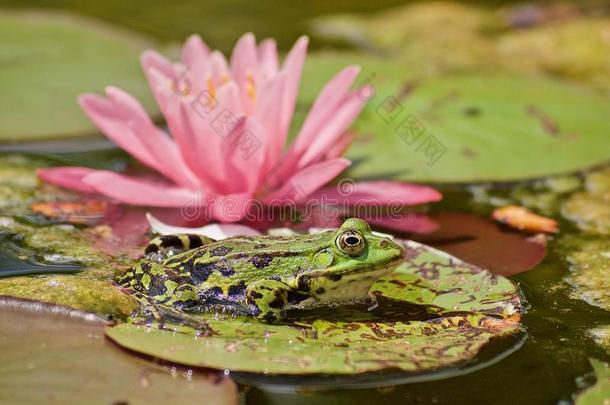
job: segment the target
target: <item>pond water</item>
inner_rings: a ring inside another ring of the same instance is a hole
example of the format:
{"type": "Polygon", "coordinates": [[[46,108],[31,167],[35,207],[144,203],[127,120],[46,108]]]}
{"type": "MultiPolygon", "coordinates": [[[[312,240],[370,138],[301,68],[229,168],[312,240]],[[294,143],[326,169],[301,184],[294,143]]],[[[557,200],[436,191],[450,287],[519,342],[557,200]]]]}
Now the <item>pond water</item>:
{"type": "MultiPolygon", "coordinates": [[[[237,383],[242,403],[251,404],[318,403],[341,404],[389,402],[423,404],[473,403],[478,404],[567,404],[574,400],[574,394],[595,383],[589,358],[610,362],[610,348],[601,346],[590,330],[610,325],[610,313],[568,282],[571,273],[569,256],[587,241],[606,243],[607,235],[588,232],[567,220],[557,207],[583,189],[582,181],[588,171],[583,169],[575,178],[578,185],[570,191],[558,193],[550,208],[534,197],[543,195],[539,183],[528,181],[474,187],[470,184],[449,185],[439,181],[434,186],[445,195],[443,201],[424,208],[432,216],[441,213],[467,213],[488,219],[501,200],[549,210],[546,214],[559,222],[561,233],[549,237],[547,255],[529,271],[504,271],[519,289],[526,309],[521,319],[525,331],[520,335],[494,340],[471,363],[441,372],[413,376],[397,372],[351,377],[299,377],[265,376],[237,372],[230,375],[237,383]]],[[[228,53],[241,32],[252,31],[259,37],[270,36],[277,38],[279,47],[285,52],[309,26],[309,18],[346,11],[363,15],[405,3],[392,0],[381,5],[374,1],[349,1],[249,2],[240,0],[206,2],[188,1],[173,3],[154,1],[145,6],[137,3],[125,4],[119,1],[87,2],[65,0],[53,1],[1,1],[2,7],[66,10],[112,22],[148,34],[165,43],[181,40],[193,32],[200,32],[209,43],[228,53]]],[[[33,191],[36,187],[32,167],[55,163],[117,169],[125,168],[129,161],[123,153],[105,143],[94,139],[90,144],[68,140],[39,144],[0,144],[0,158],[18,156],[26,150],[24,170],[3,161],[0,171],[0,191],[5,201],[0,209],[3,225],[26,235],[27,250],[8,232],[0,233],[0,271],[21,266],[20,273],[37,272],[51,260],[41,255],[49,238],[62,238],[61,230],[54,236],[43,235],[49,222],[42,215],[30,213],[29,204],[49,191],[33,191]]],[[[140,400],[164,398],[168,401],[201,401],[197,390],[203,387],[208,399],[228,404],[236,399],[233,381],[217,373],[195,369],[194,375],[169,381],[168,375],[176,375],[176,368],[167,364],[159,365],[147,358],[131,356],[103,338],[104,320],[96,319],[86,324],[78,323],[80,314],[70,321],[52,322],[53,313],[44,318],[12,308],[2,312],[0,321],[9,331],[0,338],[0,351],[21,340],[21,321],[36,332],[25,341],[29,345],[51,347],[68,357],[74,354],[51,335],[47,341],[42,325],[58,329],[55,333],[70,336],[94,336],[96,343],[76,341],[75,345],[92,346],[77,353],[87,356],[101,349],[103,366],[124,368],[127,383],[114,388],[137,398],[137,385],[149,387],[151,379],[158,392],[146,389],[140,400]],[[171,393],[172,385],[188,394],[177,399],[171,393]],[[139,375],[146,368],[145,378],[139,375]]],[[[91,252],[79,250],[75,261],[65,252],[55,258],[64,273],[78,272],[80,266],[100,266],[100,271],[90,273],[82,279],[93,290],[107,281],[101,270],[108,271],[103,259],[92,254],[86,264],[81,261],[91,252]]],[[[11,378],[16,363],[9,367],[0,367],[0,398],[14,396],[15,391],[29,388],[11,378]]],[[[99,290],[98,300],[108,299],[112,304],[93,307],[118,318],[123,317],[130,307],[104,290],[99,290]],[[106,309],[113,306],[122,308],[122,314],[106,309]]],[[[313,37],[312,49],[349,47],[347,42],[313,37]]],[[[481,231],[472,231],[476,240],[474,257],[460,257],[482,266],[489,264],[475,262],[486,246],[481,231]]],[[[526,247],[523,234],[485,222],[496,231],[503,232],[518,246],[526,247]]],[[[21,285],[5,281],[0,287],[0,295],[23,291],[21,285]]],[[[33,386],[53,376],[45,374],[44,369],[31,377],[33,386]]],[[[61,361],[33,351],[32,362],[61,361]]],[[[106,400],[121,400],[105,394],[103,386],[90,386],[106,400]]],[[[495,1],[484,5],[490,8],[514,2],[495,1]]],[[[65,381],[56,382],[69,390],[80,388],[65,381]]],[[[71,368],[79,365],[70,363],[70,378],[83,378],[71,368]]],[[[142,216],[133,229],[145,227],[142,216]]],[[[532,249],[527,253],[538,258],[540,250],[532,249]]],[[[123,265],[131,252],[121,252],[123,265]]],[[[452,228],[450,236],[464,236],[452,228]]],[[[33,399],[20,395],[23,404],[33,399]]],[[[86,224],[77,224],[76,229],[86,229],[86,224]]],[[[466,226],[476,229],[473,222],[465,222],[466,226]]],[[[600,301],[609,293],[602,291],[600,301]]],[[[64,248],[58,240],[58,252],[64,248]]],[[[75,308],[84,308],[74,301],[75,308]]]]}

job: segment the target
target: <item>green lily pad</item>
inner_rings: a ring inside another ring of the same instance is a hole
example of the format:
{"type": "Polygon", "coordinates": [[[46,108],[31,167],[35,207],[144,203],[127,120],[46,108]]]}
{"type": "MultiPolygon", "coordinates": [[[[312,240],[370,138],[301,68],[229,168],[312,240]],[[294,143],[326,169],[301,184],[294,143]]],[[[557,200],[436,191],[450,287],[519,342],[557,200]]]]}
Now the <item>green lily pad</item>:
{"type": "Polygon", "coordinates": [[[205,397],[205,403],[218,404],[236,404],[238,400],[237,388],[231,379],[218,374],[170,369],[127,355],[117,350],[104,339],[104,327],[108,322],[89,314],[56,306],[21,300],[3,298],[0,301],[0,320],[2,361],[0,365],[0,402],[14,404],[48,403],[53,404],[99,403],[108,404],[145,403],[200,403],[205,397]]]}
{"type": "Polygon", "coordinates": [[[328,40],[347,42],[360,49],[391,54],[407,66],[414,66],[422,70],[436,71],[468,68],[474,66],[491,65],[495,62],[493,57],[494,45],[485,29],[493,23],[493,13],[484,9],[454,2],[439,2],[433,1],[404,5],[379,12],[370,16],[351,14],[342,14],[318,17],[310,22],[313,34],[328,40]]]}
{"type": "Polygon", "coordinates": [[[587,389],[577,396],[575,403],[577,405],[594,405],[607,404],[610,400],[610,367],[605,363],[595,359],[590,359],[590,363],[593,368],[597,381],[593,386],[587,389]]]}
{"type": "Polygon", "coordinates": [[[409,254],[406,263],[391,275],[377,282],[370,290],[379,297],[381,312],[335,311],[332,317],[312,319],[304,317],[295,325],[267,325],[250,318],[224,318],[216,314],[202,314],[211,329],[211,334],[203,336],[191,327],[164,324],[164,329],[133,323],[124,323],[107,329],[107,336],[123,347],[161,359],[186,365],[272,374],[353,374],[388,369],[396,369],[416,373],[437,371],[443,368],[463,364],[470,360],[493,338],[516,333],[520,329],[518,321],[521,308],[518,292],[510,281],[421,244],[405,241],[409,254]],[[384,315],[383,306],[389,301],[403,305],[405,311],[401,317],[388,320],[389,315],[384,315]],[[407,310],[419,307],[421,316],[408,319],[407,310]]]}
{"type": "Polygon", "coordinates": [[[0,14],[0,86],[3,90],[3,96],[0,100],[0,141],[18,141],[93,134],[96,130],[77,104],[76,99],[79,94],[85,92],[102,92],[105,86],[114,85],[122,88],[139,99],[152,114],[157,110],[139,65],[138,59],[141,51],[152,45],[150,41],[136,34],[95,21],[61,14],[29,12],[18,12],[3,10],[0,14]]]}
{"type": "Polygon", "coordinates": [[[586,191],[573,194],[562,206],[561,212],[564,217],[576,223],[578,227],[585,231],[605,235],[610,234],[610,167],[606,169],[591,173],[587,176],[585,184],[586,191]]]}
{"type": "Polygon", "coordinates": [[[559,24],[551,24],[526,30],[513,30],[500,37],[496,46],[498,58],[504,66],[521,70],[535,70],[544,71],[560,76],[567,77],[587,83],[604,90],[610,90],[610,59],[607,54],[610,50],[605,34],[610,28],[610,18],[577,18],[570,21],[566,21],[559,24]]]}
{"type": "Polygon", "coordinates": [[[302,94],[300,106],[308,105],[316,91],[336,70],[337,61],[360,64],[364,67],[359,84],[371,84],[377,90],[354,125],[360,136],[348,151],[348,157],[356,162],[349,173],[356,177],[394,177],[406,180],[428,182],[471,182],[519,180],[573,172],[610,161],[610,150],[607,146],[610,106],[606,97],[581,87],[540,77],[531,77],[505,73],[464,73],[437,77],[414,74],[394,61],[356,55],[340,58],[332,52],[309,56],[304,74],[304,88],[308,90],[302,94]]]}
{"type": "Polygon", "coordinates": [[[607,55],[609,49],[605,34],[610,27],[610,18],[585,16],[575,7],[568,18],[566,8],[559,13],[566,13],[560,23],[548,23],[557,17],[558,10],[544,5],[535,5],[525,10],[518,5],[513,8],[507,7],[500,12],[494,12],[480,7],[453,2],[431,1],[404,5],[371,15],[345,14],[318,17],[310,23],[313,34],[328,40],[346,42],[363,51],[389,54],[406,66],[425,72],[435,73],[468,69],[502,69],[520,72],[547,73],[557,76],[573,79],[604,90],[610,90],[610,60],[607,55]],[[525,29],[517,22],[522,17],[539,19],[538,24],[525,29]]]}
{"type": "Polygon", "coordinates": [[[610,311],[610,296],[607,291],[610,291],[610,258],[610,240],[606,239],[585,238],[568,238],[562,242],[570,249],[566,259],[569,263],[570,272],[566,279],[574,288],[572,295],[576,298],[581,299],[591,304],[610,311]]]}

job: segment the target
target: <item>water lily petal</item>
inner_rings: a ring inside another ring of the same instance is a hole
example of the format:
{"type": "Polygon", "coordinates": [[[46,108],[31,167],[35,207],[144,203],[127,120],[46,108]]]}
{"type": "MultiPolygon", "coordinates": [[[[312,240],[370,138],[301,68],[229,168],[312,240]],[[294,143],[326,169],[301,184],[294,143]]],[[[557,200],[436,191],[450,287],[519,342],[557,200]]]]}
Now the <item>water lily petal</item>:
{"type": "Polygon", "coordinates": [[[198,179],[185,163],[177,146],[165,132],[156,127],[144,109],[132,96],[118,88],[110,86],[105,89],[108,96],[114,103],[118,110],[122,113],[124,123],[131,131],[133,135],[139,139],[140,143],[150,154],[155,162],[155,169],[168,178],[171,179],[178,185],[195,189],[200,187],[200,182],[198,179]]]}
{"type": "Polygon", "coordinates": [[[277,113],[277,106],[282,104],[286,80],[286,76],[285,72],[280,72],[261,92],[260,97],[254,117],[263,125],[264,130],[260,138],[263,150],[266,152],[266,166],[261,168],[265,173],[272,166],[278,162],[283,145],[281,138],[274,135],[280,131],[280,117],[277,113]]]}
{"type": "Polygon", "coordinates": [[[279,65],[277,46],[276,41],[268,37],[259,44],[258,51],[259,73],[263,83],[278,73],[279,65]]]}
{"type": "Polygon", "coordinates": [[[287,56],[281,69],[286,72],[287,79],[282,103],[279,107],[280,121],[280,131],[277,136],[280,138],[278,144],[284,145],[291,121],[293,117],[300,81],[308,44],[308,38],[302,35],[297,41],[287,56]]]}
{"type": "Polygon", "coordinates": [[[283,201],[301,202],[325,184],[336,177],[341,172],[351,165],[351,161],[342,158],[338,158],[311,165],[297,172],[285,182],[280,189],[270,194],[262,201],[267,204],[274,204],[283,201]]]}
{"type": "Polygon", "coordinates": [[[172,63],[163,56],[157,52],[153,50],[145,50],[142,54],[140,59],[143,70],[146,76],[152,67],[170,79],[174,77],[174,67],[172,63]]]}
{"type": "Polygon", "coordinates": [[[349,147],[356,137],[357,133],[352,131],[348,131],[336,141],[334,145],[330,146],[327,152],[323,158],[324,160],[333,159],[342,156],[349,147]]]}
{"type": "Polygon", "coordinates": [[[246,192],[252,194],[257,188],[264,173],[262,169],[265,163],[267,157],[266,146],[268,135],[258,120],[253,117],[243,117],[228,137],[223,141],[221,146],[224,163],[224,170],[227,187],[225,188],[234,192],[246,192]]]}
{"type": "Polygon", "coordinates": [[[182,48],[181,57],[183,65],[177,77],[181,79],[181,83],[177,83],[182,91],[188,92],[192,95],[198,94],[208,87],[207,78],[211,77],[211,68],[209,55],[211,51],[198,34],[194,34],[189,37],[182,48]]]}
{"type": "Polygon", "coordinates": [[[201,173],[199,164],[200,158],[193,147],[196,141],[197,137],[188,127],[186,118],[191,111],[196,113],[206,108],[202,105],[205,101],[196,98],[186,109],[183,105],[186,101],[182,100],[183,98],[173,90],[171,80],[153,67],[148,73],[152,91],[156,96],[166,120],[169,130],[173,137],[187,166],[198,178],[203,187],[209,191],[213,190],[213,186],[206,180],[205,173],[201,173]]]}
{"type": "Polygon", "coordinates": [[[210,53],[210,50],[199,35],[195,34],[189,37],[182,48],[181,57],[183,63],[189,67],[192,72],[194,77],[199,77],[202,81],[209,70],[208,58],[210,53]]]}
{"type": "Polygon", "coordinates": [[[222,53],[218,51],[213,51],[210,56],[210,62],[211,66],[213,83],[218,87],[220,87],[224,84],[229,82],[232,78],[226,59],[222,53]]]}
{"type": "Polygon", "coordinates": [[[82,167],[56,167],[54,168],[50,168],[38,169],[36,172],[38,177],[47,182],[64,188],[87,193],[92,193],[96,191],[93,187],[83,182],[82,179],[86,176],[97,171],[94,169],[82,167]]]}
{"type": "Polygon", "coordinates": [[[221,109],[219,99],[226,99],[225,93],[232,91],[236,93],[235,85],[222,87],[219,97],[211,98],[204,94],[194,97],[182,97],[172,91],[171,86],[165,77],[153,69],[150,74],[156,90],[165,107],[165,114],[169,129],[178,145],[186,163],[199,179],[204,189],[209,193],[218,193],[222,191],[224,181],[220,181],[222,166],[219,145],[219,134],[215,131],[224,128],[223,119],[219,115],[221,109]],[[220,118],[214,123],[215,118],[220,118]]]}
{"type": "Polygon", "coordinates": [[[194,140],[189,146],[195,150],[195,154],[199,156],[198,163],[200,177],[204,177],[214,184],[214,187],[218,194],[227,194],[234,190],[226,171],[226,150],[223,146],[235,142],[231,136],[242,118],[243,114],[239,105],[239,91],[235,82],[230,82],[219,90],[214,102],[214,107],[207,113],[203,113],[193,110],[192,105],[183,105],[185,123],[191,133],[194,140]]]}
{"type": "Polygon", "coordinates": [[[358,93],[350,94],[326,121],[317,134],[312,140],[298,161],[297,166],[299,169],[316,162],[323,158],[328,151],[345,133],[359,114],[366,102],[358,93]]]}
{"type": "Polygon", "coordinates": [[[230,64],[231,72],[234,79],[238,84],[240,88],[245,87],[248,74],[254,75],[257,65],[258,59],[256,42],[255,37],[252,33],[246,33],[240,37],[235,46],[231,55],[230,64]]]}
{"type": "Polygon", "coordinates": [[[83,177],[83,182],[95,189],[96,191],[109,197],[125,203],[141,206],[172,207],[182,207],[192,205],[193,201],[204,204],[203,198],[200,192],[191,191],[185,188],[177,187],[162,183],[154,183],[149,181],[127,176],[113,172],[100,170],[83,177]]]}
{"type": "Polygon", "coordinates": [[[440,201],[442,198],[442,194],[433,188],[426,186],[394,181],[371,181],[367,182],[346,183],[336,186],[324,187],[310,197],[320,199],[323,195],[328,200],[338,201],[339,204],[358,204],[381,205],[414,205],[440,201]]]}
{"type": "Polygon", "coordinates": [[[333,77],[324,87],[316,99],[309,112],[297,137],[292,145],[291,150],[292,156],[299,157],[306,151],[311,142],[315,140],[320,128],[325,125],[329,117],[333,116],[340,103],[346,99],[350,88],[360,71],[360,66],[352,65],[344,69],[333,77]]]}
{"type": "Polygon", "coordinates": [[[142,142],[133,132],[124,120],[123,114],[112,101],[98,95],[86,93],[78,97],[78,101],[81,107],[96,126],[101,131],[111,140],[120,147],[146,165],[156,170],[158,169],[159,165],[155,158],[149,151],[142,142]]]}
{"type": "Polygon", "coordinates": [[[180,227],[167,224],[158,219],[151,214],[147,212],[146,217],[153,232],[159,234],[164,235],[179,234],[181,233],[194,234],[206,236],[215,240],[220,240],[235,236],[253,236],[260,235],[260,232],[248,226],[239,224],[211,224],[196,228],[188,227],[180,227]]]}
{"type": "Polygon", "coordinates": [[[248,212],[248,208],[254,201],[250,193],[235,193],[227,195],[214,197],[213,203],[211,203],[211,213],[212,217],[222,222],[236,222],[242,220],[248,212]]]}
{"type": "Polygon", "coordinates": [[[151,72],[156,71],[159,76],[163,77],[165,82],[170,82],[175,79],[174,65],[163,56],[157,52],[152,50],[147,50],[142,53],[140,60],[142,68],[146,77],[154,97],[160,110],[164,116],[166,116],[165,105],[162,99],[156,90],[158,86],[155,84],[160,80],[152,77],[151,72]]]}

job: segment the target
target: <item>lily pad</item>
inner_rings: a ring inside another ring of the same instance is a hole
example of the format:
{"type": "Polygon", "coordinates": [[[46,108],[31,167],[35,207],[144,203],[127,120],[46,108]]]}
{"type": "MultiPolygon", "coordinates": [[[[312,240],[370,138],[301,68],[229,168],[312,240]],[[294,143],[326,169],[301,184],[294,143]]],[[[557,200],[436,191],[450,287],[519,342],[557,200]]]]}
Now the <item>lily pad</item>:
{"type": "Polygon", "coordinates": [[[500,37],[496,46],[498,58],[504,66],[522,70],[539,70],[585,82],[605,90],[610,90],[610,59],[608,55],[610,48],[607,39],[607,33],[610,29],[610,18],[578,18],[558,24],[552,24],[525,30],[513,30],[500,37]]]}
{"type": "Polygon", "coordinates": [[[351,14],[342,14],[318,17],[310,22],[313,34],[328,40],[347,42],[360,49],[395,55],[405,66],[415,66],[422,70],[432,71],[467,68],[474,66],[490,65],[494,63],[494,58],[489,56],[494,52],[493,43],[485,29],[493,23],[493,13],[483,9],[453,2],[431,1],[405,5],[385,10],[370,16],[351,14]]]}
{"type": "Polygon", "coordinates": [[[404,264],[392,274],[374,284],[371,290],[380,299],[380,312],[347,311],[341,310],[326,318],[303,318],[295,325],[266,325],[250,318],[223,318],[217,314],[202,314],[211,328],[211,335],[203,336],[193,329],[183,326],[165,324],[164,329],[133,323],[124,323],[107,329],[107,336],[125,348],[168,361],[193,366],[272,374],[354,374],[386,369],[396,369],[414,373],[431,372],[468,362],[493,338],[517,333],[520,329],[518,321],[521,305],[517,289],[510,281],[423,245],[405,241],[409,256],[404,264]],[[389,301],[403,306],[404,312],[397,318],[384,314],[383,306],[389,301]],[[420,315],[409,318],[408,311],[418,307],[420,315]]]}
{"type": "Polygon", "coordinates": [[[570,266],[570,272],[566,279],[574,288],[572,295],[576,298],[584,300],[590,304],[604,309],[610,311],[610,296],[607,291],[610,291],[610,258],[610,240],[606,239],[597,239],[569,238],[562,242],[571,249],[567,255],[567,260],[570,266]]]}
{"type": "Polygon", "coordinates": [[[561,212],[564,217],[576,223],[578,227],[585,231],[605,235],[610,234],[610,168],[604,169],[587,175],[585,185],[586,191],[573,194],[562,206],[561,212]]]}
{"type": "Polygon", "coordinates": [[[597,381],[594,385],[583,392],[576,398],[575,405],[596,405],[610,403],[610,367],[604,362],[594,359],[590,359],[590,363],[593,368],[597,381]]]}
{"type": "Polygon", "coordinates": [[[123,88],[143,102],[149,112],[154,113],[156,109],[138,62],[139,55],[142,50],[152,45],[151,41],[131,32],[118,29],[110,25],[91,20],[61,14],[30,12],[19,12],[3,10],[0,14],[0,86],[3,90],[3,96],[0,100],[0,141],[18,141],[93,134],[97,132],[76,102],[77,95],[84,92],[100,92],[106,86],[110,84],[123,88]]]}
{"type": "Polygon", "coordinates": [[[0,402],[15,404],[38,403],[55,404],[78,403],[96,403],[115,404],[138,403],[199,403],[205,397],[205,403],[216,404],[237,404],[238,396],[236,386],[229,378],[219,374],[176,369],[172,370],[120,352],[104,339],[104,326],[108,323],[90,314],[55,306],[20,300],[0,298],[0,320],[2,361],[0,365],[0,402]]]}
{"type": "MultiPolygon", "coordinates": [[[[354,126],[360,136],[348,151],[348,157],[356,162],[349,173],[356,177],[395,177],[400,179],[427,182],[473,182],[519,180],[573,172],[610,161],[610,150],[607,146],[610,106],[606,97],[578,86],[540,77],[531,77],[505,73],[464,73],[435,77],[414,74],[395,61],[354,55],[348,62],[363,65],[360,84],[374,85],[375,93],[354,126]]],[[[330,78],[337,62],[327,62],[337,54],[324,53],[308,57],[304,77],[304,88],[309,89],[301,95],[301,106],[308,105],[321,83],[330,78]]]]}

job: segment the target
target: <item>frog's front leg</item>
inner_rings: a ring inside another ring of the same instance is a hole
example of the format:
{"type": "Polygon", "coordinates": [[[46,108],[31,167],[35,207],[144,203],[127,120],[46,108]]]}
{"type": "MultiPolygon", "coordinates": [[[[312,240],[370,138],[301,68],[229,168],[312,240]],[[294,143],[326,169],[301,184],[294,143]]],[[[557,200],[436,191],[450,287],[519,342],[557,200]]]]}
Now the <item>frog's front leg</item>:
{"type": "Polygon", "coordinates": [[[288,292],[292,289],[283,282],[274,280],[259,280],[249,285],[246,291],[246,297],[247,303],[255,307],[255,317],[260,320],[265,322],[272,323],[276,322],[284,318],[287,301],[288,292]]]}
{"type": "Polygon", "coordinates": [[[191,234],[173,234],[171,235],[163,235],[153,238],[146,247],[144,252],[146,257],[151,260],[159,262],[170,256],[214,242],[214,240],[203,235],[191,234]]]}

